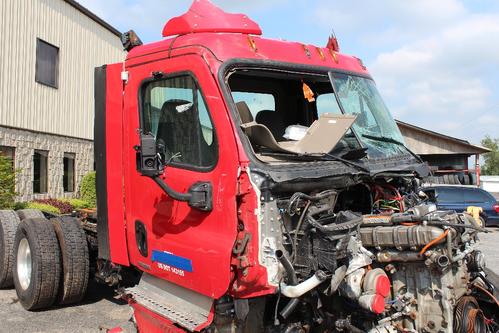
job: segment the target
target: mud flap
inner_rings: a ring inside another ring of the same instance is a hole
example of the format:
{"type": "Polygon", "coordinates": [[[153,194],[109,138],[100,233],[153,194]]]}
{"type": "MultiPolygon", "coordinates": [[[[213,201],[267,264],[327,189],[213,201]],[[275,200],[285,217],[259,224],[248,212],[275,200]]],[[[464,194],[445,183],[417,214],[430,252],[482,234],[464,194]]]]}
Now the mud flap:
{"type": "Polygon", "coordinates": [[[131,297],[132,301],[161,316],[172,322],[181,326],[190,331],[200,330],[210,324],[212,317],[213,299],[169,282],[144,273],[138,285],[132,288],[126,289],[125,293],[131,297]]]}

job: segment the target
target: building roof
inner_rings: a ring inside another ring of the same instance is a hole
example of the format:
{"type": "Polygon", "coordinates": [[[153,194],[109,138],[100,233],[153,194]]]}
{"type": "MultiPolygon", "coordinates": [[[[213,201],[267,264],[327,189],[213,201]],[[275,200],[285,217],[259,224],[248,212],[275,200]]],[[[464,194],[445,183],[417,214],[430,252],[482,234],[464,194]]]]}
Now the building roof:
{"type": "Polygon", "coordinates": [[[450,136],[423,128],[397,120],[396,122],[403,135],[407,145],[418,155],[432,155],[451,154],[472,155],[490,152],[491,151],[483,146],[472,144],[468,141],[450,136]]]}
{"type": "Polygon", "coordinates": [[[80,4],[77,1],[73,0],[62,0],[69,4],[82,13],[94,21],[108,30],[115,35],[119,37],[121,37],[121,32],[102,19],[80,4]]]}

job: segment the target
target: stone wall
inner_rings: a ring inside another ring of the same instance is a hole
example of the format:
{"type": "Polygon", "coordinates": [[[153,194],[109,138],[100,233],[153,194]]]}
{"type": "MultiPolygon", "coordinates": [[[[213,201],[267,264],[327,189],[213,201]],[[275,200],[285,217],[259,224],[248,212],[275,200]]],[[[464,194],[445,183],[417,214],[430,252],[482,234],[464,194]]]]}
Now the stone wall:
{"type": "Polygon", "coordinates": [[[19,170],[16,181],[16,191],[18,194],[18,201],[27,201],[35,199],[50,198],[73,197],[77,196],[81,180],[84,175],[93,170],[94,161],[93,150],[93,142],[88,140],[72,138],[35,132],[31,131],[8,128],[0,126],[0,146],[9,146],[15,148],[15,168],[19,170]],[[33,194],[33,155],[35,150],[41,150],[48,151],[48,192],[45,194],[33,194]],[[63,188],[63,163],[64,153],[75,153],[75,192],[71,193],[64,193],[63,188]]]}

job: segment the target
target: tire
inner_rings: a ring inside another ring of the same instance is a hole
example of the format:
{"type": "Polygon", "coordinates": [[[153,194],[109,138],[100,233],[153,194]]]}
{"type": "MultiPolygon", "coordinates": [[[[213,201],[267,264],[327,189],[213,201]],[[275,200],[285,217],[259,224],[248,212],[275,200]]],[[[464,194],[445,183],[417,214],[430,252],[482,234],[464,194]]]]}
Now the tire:
{"type": "Polygon", "coordinates": [[[449,175],[445,174],[446,175],[443,175],[444,184],[451,184],[450,180],[449,175]]]}
{"type": "Polygon", "coordinates": [[[469,175],[470,181],[470,185],[476,185],[477,183],[477,178],[476,174],[472,173],[469,175]]]}
{"type": "Polygon", "coordinates": [[[479,222],[477,222],[481,224],[479,225],[483,228],[486,228],[487,224],[486,226],[486,222],[485,220],[481,215],[479,218],[479,222]]]}
{"type": "Polygon", "coordinates": [[[466,174],[464,174],[463,180],[464,180],[463,184],[466,185],[470,185],[470,179],[468,175],[466,174]]]}
{"type": "Polygon", "coordinates": [[[20,220],[30,219],[41,218],[45,218],[44,214],[39,210],[35,209],[22,209],[17,211],[18,217],[19,215],[20,220]]]}
{"type": "Polygon", "coordinates": [[[61,251],[62,259],[62,281],[59,288],[58,303],[64,305],[77,303],[81,301],[85,295],[87,290],[89,274],[89,258],[88,247],[85,233],[77,219],[67,216],[51,218],[61,251]]]}
{"type": "Polygon", "coordinates": [[[454,182],[454,184],[459,185],[461,185],[461,183],[459,179],[459,176],[457,174],[453,174],[455,175],[452,175],[454,182]]]}
{"type": "Polygon", "coordinates": [[[13,249],[16,231],[20,220],[16,213],[11,210],[0,210],[0,288],[9,288],[14,285],[13,278],[14,254],[13,249]]]}
{"type": "Polygon", "coordinates": [[[57,297],[61,278],[61,256],[56,234],[51,222],[45,219],[37,218],[35,219],[26,219],[19,224],[16,234],[14,246],[15,259],[14,272],[14,283],[17,295],[22,306],[27,310],[33,310],[47,308],[51,306],[55,301],[57,297]]]}
{"type": "Polygon", "coordinates": [[[459,184],[464,185],[464,181],[465,175],[461,173],[457,175],[459,180],[459,184]]]}

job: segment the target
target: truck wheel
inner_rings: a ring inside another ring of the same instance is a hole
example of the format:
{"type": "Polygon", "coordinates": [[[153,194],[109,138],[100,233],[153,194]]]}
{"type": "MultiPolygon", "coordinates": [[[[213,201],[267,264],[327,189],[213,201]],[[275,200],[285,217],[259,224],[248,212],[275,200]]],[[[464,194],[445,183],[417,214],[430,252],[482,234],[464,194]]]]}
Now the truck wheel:
{"type": "Polygon", "coordinates": [[[58,303],[63,304],[73,304],[81,301],[85,295],[87,290],[89,274],[89,260],[88,247],[85,233],[77,219],[67,216],[52,218],[51,221],[54,227],[62,254],[62,283],[59,289],[58,303]]]}
{"type": "Polygon", "coordinates": [[[61,259],[60,251],[55,232],[51,222],[45,219],[38,218],[34,219],[26,219],[19,224],[16,234],[14,245],[14,252],[15,256],[14,267],[14,283],[17,295],[22,306],[27,310],[32,310],[50,307],[54,302],[57,296],[61,275],[61,259]]]}
{"type": "Polygon", "coordinates": [[[14,257],[13,248],[15,236],[18,224],[20,223],[20,219],[14,211],[10,210],[0,210],[0,288],[8,288],[13,286],[13,273],[14,257]]]}
{"type": "Polygon", "coordinates": [[[17,211],[18,217],[19,215],[20,220],[30,219],[41,218],[45,218],[44,214],[39,210],[35,209],[22,209],[17,211]]]}

